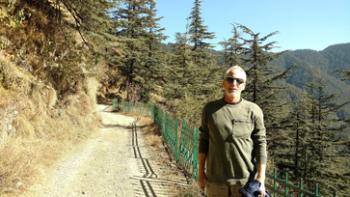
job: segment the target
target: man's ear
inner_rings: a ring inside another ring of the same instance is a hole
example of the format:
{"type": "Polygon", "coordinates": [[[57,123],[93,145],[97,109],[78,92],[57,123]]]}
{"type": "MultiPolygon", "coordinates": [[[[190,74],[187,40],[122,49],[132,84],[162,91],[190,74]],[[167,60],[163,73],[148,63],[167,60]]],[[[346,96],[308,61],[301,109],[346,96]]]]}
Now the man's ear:
{"type": "Polygon", "coordinates": [[[241,89],[242,87],[242,91],[245,90],[246,84],[246,83],[240,85],[242,85],[241,89]]]}

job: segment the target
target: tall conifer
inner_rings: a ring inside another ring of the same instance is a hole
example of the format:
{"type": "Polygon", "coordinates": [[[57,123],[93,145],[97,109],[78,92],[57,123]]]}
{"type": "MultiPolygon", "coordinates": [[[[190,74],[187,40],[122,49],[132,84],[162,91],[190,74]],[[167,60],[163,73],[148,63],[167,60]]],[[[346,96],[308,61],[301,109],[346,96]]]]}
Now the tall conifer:
{"type": "Polygon", "coordinates": [[[133,88],[135,84],[141,87],[142,93],[142,100],[148,100],[148,95],[152,89],[153,82],[157,79],[161,79],[159,68],[163,61],[160,49],[160,43],[163,38],[161,32],[163,29],[158,24],[159,18],[156,17],[155,1],[153,0],[142,1],[136,0],[121,0],[115,14],[115,18],[117,22],[116,33],[123,41],[127,49],[124,55],[124,61],[120,68],[123,75],[127,77],[126,84],[133,88]]]}
{"type": "Polygon", "coordinates": [[[214,34],[213,33],[208,31],[206,26],[204,24],[201,14],[201,0],[195,0],[194,3],[189,19],[190,19],[189,32],[190,36],[190,40],[193,45],[193,46],[192,50],[196,51],[198,49],[206,49],[211,48],[211,45],[204,40],[206,40],[214,38],[214,34]]]}
{"type": "Polygon", "coordinates": [[[280,159],[274,155],[279,153],[278,147],[280,143],[284,143],[279,138],[284,135],[284,125],[282,125],[284,119],[287,115],[287,99],[283,91],[285,88],[278,82],[285,77],[292,67],[290,67],[283,71],[275,71],[268,63],[280,54],[278,53],[273,53],[270,51],[274,48],[275,42],[271,42],[265,43],[269,38],[277,33],[276,31],[265,36],[261,36],[260,33],[256,33],[247,27],[242,25],[238,25],[238,28],[244,32],[247,35],[242,38],[245,44],[245,46],[242,59],[247,67],[246,69],[248,77],[247,86],[244,93],[244,97],[258,104],[262,109],[264,113],[265,125],[266,126],[269,143],[270,154],[273,159],[280,159]]]}
{"type": "Polygon", "coordinates": [[[227,66],[231,67],[235,65],[241,65],[242,61],[241,60],[242,56],[243,48],[244,43],[240,42],[241,39],[240,34],[240,33],[235,25],[233,25],[232,37],[227,40],[220,43],[223,47],[224,57],[224,64],[227,66]]]}

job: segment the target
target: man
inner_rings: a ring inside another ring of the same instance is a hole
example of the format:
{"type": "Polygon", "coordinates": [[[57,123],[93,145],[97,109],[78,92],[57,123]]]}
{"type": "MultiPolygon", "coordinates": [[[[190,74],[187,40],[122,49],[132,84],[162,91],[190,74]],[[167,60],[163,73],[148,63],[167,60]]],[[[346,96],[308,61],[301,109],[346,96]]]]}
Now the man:
{"type": "Polygon", "coordinates": [[[204,107],[202,115],[202,121],[200,129],[200,133],[199,152],[198,157],[199,163],[198,182],[200,189],[204,190],[205,186],[208,197],[217,196],[223,197],[226,196],[241,196],[238,190],[250,180],[256,180],[261,183],[260,192],[262,196],[266,193],[264,185],[267,155],[266,150],[266,135],[263,118],[262,110],[255,104],[241,98],[241,92],[245,89],[246,83],[246,73],[240,66],[232,66],[225,73],[223,84],[224,94],[224,98],[209,103],[204,107]]]}

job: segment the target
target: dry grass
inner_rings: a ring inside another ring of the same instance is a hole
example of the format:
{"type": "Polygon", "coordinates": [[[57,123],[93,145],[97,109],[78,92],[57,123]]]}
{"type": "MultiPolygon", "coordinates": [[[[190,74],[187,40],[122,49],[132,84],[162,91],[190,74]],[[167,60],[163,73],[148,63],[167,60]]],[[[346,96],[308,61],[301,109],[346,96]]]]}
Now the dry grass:
{"type": "Polygon", "coordinates": [[[199,195],[199,188],[196,182],[192,180],[189,187],[184,188],[180,188],[180,191],[178,196],[183,197],[198,197],[199,195]]]}
{"type": "Polygon", "coordinates": [[[145,141],[147,144],[153,147],[157,147],[159,149],[163,148],[162,147],[163,142],[161,138],[159,129],[158,128],[153,122],[151,118],[145,117],[141,117],[138,123],[141,127],[145,127],[143,129],[143,133],[145,141]]]}
{"type": "MultiPolygon", "coordinates": [[[[166,146],[163,141],[160,134],[159,128],[155,125],[153,121],[150,117],[140,116],[134,113],[126,113],[126,115],[133,116],[138,120],[137,124],[142,128],[142,134],[146,144],[153,153],[157,153],[158,155],[157,161],[162,162],[164,166],[171,166],[178,169],[176,170],[181,173],[182,170],[176,166],[175,161],[171,157],[169,153],[166,149],[166,146]]],[[[192,179],[188,179],[189,185],[185,187],[182,185],[174,186],[174,191],[177,191],[178,196],[185,197],[199,196],[199,189],[196,182],[192,179]]],[[[171,175],[175,172],[170,172],[169,176],[173,176],[171,175]]],[[[184,176],[184,174],[181,175],[184,176]]]]}
{"type": "Polygon", "coordinates": [[[26,72],[18,68],[13,64],[2,54],[0,54],[0,144],[0,196],[16,196],[29,187],[32,183],[36,182],[55,161],[71,147],[85,139],[95,131],[100,122],[93,113],[94,107],[94,92],[97,90],[96,83],[92,80],[86,85],[90,93],[79,92],[75,95],[71,95],[58,102],[55,90],[50,85],[45,84],[26,72]]]}

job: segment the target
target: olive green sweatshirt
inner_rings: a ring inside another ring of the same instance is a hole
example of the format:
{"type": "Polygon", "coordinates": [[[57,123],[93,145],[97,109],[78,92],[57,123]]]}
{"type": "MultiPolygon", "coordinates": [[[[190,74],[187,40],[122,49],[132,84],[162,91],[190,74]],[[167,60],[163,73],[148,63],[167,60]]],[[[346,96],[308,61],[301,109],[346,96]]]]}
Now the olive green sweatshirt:
{"type": "Polygon", "coordinates": [[[265,164],[267,159],[266,146],[266,131],[264,126],[263,115],[262,111],[257,104],[242,99],[238,104],[227,104],[223,98],[209,103],[204,107],[202,115],[202,121],[200,131],[199,153],[206,153],[206,175],[209,182],[234,184],[238,182],[245,184],[253,171],[257,163],[265,164]]]}

